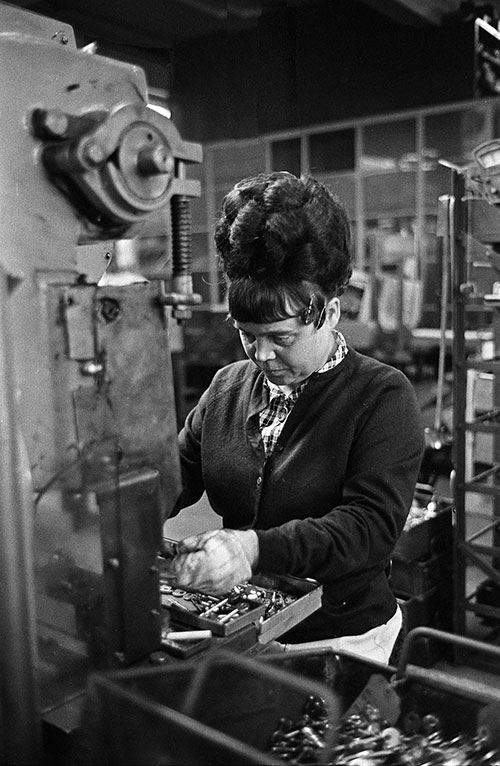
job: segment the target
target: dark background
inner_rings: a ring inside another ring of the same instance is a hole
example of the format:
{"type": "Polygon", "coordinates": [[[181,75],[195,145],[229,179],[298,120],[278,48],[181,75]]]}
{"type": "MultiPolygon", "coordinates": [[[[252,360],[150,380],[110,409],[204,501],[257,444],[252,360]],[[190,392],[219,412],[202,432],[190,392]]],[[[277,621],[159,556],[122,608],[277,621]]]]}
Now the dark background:
{"type": "Polygon", "coordinates": [[[301,0],[243,0],[230,2],[219,0],[26,0],[14,4],[73,25],[79,46],[96,41],[98,53],[137,64],[145,69],[150,86],[168,91],[174,121],[184,138],[203,142],[240,138],[368,115],[470,99],[474,96],[474,18],[485,6],[451,0],[301,0]]]}

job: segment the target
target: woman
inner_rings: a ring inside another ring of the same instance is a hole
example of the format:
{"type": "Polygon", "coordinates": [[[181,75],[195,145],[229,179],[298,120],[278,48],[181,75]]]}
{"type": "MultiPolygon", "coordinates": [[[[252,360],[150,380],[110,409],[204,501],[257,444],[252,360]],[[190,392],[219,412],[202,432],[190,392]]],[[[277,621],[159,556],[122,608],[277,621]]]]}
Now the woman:
{"type": "Polygon", "coordinates": [[[223,528],[183,539],[172,565],[179,585],[220,595],[258,571],[317,579],[323,586],[322,607],[280,639],[286,649],[328,646],[387,663],[402,628],[402,614],[388,583],[387,568],[411,504],[424,447],[422,422],[413,387],[402,372],[350,349],[337,327],[340,317],[339,299],[351,276],[349,221],[342,203],[322,184],[310,177],[298,178],[284,171],[244,179],[225,197],[214,237],[227,285],[230,320],[238,332],[248,360],[235,362],[221,369],[186,420],[179,441],[184,490],[173,513],[197,501],[205,490],[213,510],[222,516],[223,528]]]}

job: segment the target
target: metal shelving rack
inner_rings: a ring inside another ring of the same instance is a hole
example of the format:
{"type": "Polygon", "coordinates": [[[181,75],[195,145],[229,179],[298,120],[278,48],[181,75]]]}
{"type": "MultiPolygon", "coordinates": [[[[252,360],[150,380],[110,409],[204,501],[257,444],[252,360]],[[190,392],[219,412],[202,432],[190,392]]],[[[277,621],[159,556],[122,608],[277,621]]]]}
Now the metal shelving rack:
{"type": "Polygon", "coordinates": [[[480,294],[474,281],[473,268],[469,248],[471,238],[483,244],[486,257],[491,263],[491,278],[493,283],[500,279],[489,256],[495,249],[492,232],[496,225],[500,244],[500,209],[471,189],[468,173],[453,169],[448,209],[448,236],[453,304],[453,402],[454,436],[453,451],[454,475],[452,480],[455,509],[454,538],[454,607],[455,633],[465,635],[470,632],[470,621],[466,618],[472,614],[485,624],[500,630],[500,604],[486,603],[478,598],[477,578],[482,577],[500,591],[500,291],[496,294],[495,285],[491,294],[480,294]],[[468,356],[465,341],[468,309],[479,301],[491,311],[492,349],[487,358],[468,356]],[[492,378],[491,397],[486,410],[471,413],[467,405],[472,371],[486,373],[492,378]],[[491,443],[491,460],[486,464],[475,459],[474,450],[475,436],[486,433],[491,443]],[[490,222],[489,231],[485,232],[476,224],[486,220],[490,222]]]}

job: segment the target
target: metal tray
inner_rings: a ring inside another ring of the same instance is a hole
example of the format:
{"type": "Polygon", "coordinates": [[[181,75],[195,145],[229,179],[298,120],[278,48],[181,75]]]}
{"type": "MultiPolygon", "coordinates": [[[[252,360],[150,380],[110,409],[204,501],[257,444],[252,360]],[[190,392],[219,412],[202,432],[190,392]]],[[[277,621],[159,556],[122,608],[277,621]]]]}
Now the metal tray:
{"type": "Polygon", "coordinates": [[[322,587],[316,581],[288,576],[266,575],[255,575],[249,582],[259,588],[279,591],[294,597],[294,601],[288,604],[275,613],[267,617],[268,605],[256,605],[248,612],[225,624],[222,624],[209,616],[203,617],[198,614],[191,600],[175,594],[176,590],[161,597],[163,606],[169,609],[172,617],[177,623],[200,629],[210,629],[215,636],[228,636],[250,624],[254,624],[257,629],[258,643],[266,643],[283,634],[317,610],[321,606],[322,587]]]}
{"type": "Polygon", "coordinates": [[[244,627],[253,623],[257,625],[264,614],[266,609],[265,605],[257,605],[250,609],[250,611],[234,619],[227,623],[222,623],[208,616],[204,617],[199,614],[195,608],[191,600],[191,594],[187,594],[187,598],[181,595],[175,595],[178,589],[174,589],[174,593],[162,595],[162,605],[168,609],[173,619],[176,623],[198,629],[210,629],[215,636],[227,636],[232,634],[244,627]]]}

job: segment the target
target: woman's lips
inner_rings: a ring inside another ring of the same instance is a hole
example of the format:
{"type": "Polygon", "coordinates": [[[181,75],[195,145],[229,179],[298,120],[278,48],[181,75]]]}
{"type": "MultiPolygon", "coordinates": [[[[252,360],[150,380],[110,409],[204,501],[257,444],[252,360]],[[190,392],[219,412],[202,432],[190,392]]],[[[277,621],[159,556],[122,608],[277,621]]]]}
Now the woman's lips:
{"type": "Polygon", "coordinates": [[[275,369],[271,369],[263,368],[262,371],[266,374],[271,375],[282,374],[287,372],[286,368],[275,369]]]}

